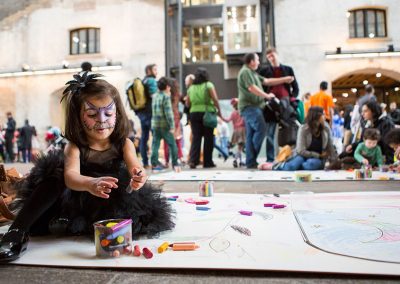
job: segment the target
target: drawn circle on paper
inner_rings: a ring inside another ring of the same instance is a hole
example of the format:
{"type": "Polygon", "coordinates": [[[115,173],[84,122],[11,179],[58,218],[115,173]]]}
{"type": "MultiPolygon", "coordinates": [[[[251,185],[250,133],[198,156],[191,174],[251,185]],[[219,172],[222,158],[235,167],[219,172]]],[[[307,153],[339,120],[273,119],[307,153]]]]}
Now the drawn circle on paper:
{"type": "Polygon", "coordinates": [[[218,253],[226,250],[230,247],[230,243],[227,239],[219,238],[215,238],[210,241],[209,245],[211,249],[218,253]]]}

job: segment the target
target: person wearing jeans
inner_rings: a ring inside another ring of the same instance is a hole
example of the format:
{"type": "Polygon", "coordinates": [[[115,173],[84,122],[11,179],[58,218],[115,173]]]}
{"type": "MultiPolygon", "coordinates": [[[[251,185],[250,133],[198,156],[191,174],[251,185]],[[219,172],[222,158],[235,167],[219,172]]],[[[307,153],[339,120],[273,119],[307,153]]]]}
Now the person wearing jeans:
{"type": "Polygon", "coordinates": [[[145,67],[145,76],[142,82],[143,82],[145,88],[146,102],[144,108],[139,110],[135,111],[141,123],[141,136],[139,146],[140,153],[142,160],[143,165],[145,168],[149,168],[148,149],[148,142],[151,128],[152,110],[152,98],[154,94],[158,91],[156,78],[158,73],[158,69],[156,64],[150,64],[145,67]]]}
{"type": "Polygon", "coordinates": [[[249,168],[253,168],[257,166],[257,157],[259,153],[265,137],[266,133],[266,124],[261,108],[257,107],[248,106],[242,110],[241,114],[244,119],[245,123],[246,133],[246,166],[249,168]]]}
{"type": "Polygon", "coordinates": [[[323,169],[324,165],[321,159],[319,158],[306,158],[300,155],[297,155],[287,162],[280,168],[278,169],[285,171],[293,171],[301,169],[302,170],[319,170],[323,169]]]}
{"type": "Polygon", "coordinates": [[[336,153],[333,145],[330,128],[329,127],[325,120],[324,111],[321,107],[310,107],[305,124],[301,126],[298,132],[296,146],[296,155],[292,158],[280,165],[276,167],[276,170],[290,171],[301,170],[319,170],[323,169],[327,158],[331,160],[336,159],[336,153]]]}
{"type": "Polygon", "coordinates": [[[260,63],[259,56],[255,53],[249,53],[244,56],[244,64],[239,73],[237,82],[239,97],[238,109],[244,119],[246,128],[246,168],[257,168],[257,158],[262,144],[266,134],[266,123],[265,123],[262,111],[265,105],[264,101],[275,97],[274,93],[266,93],[262,88],[262,84],[271,85],[279,84],[287,82],[292,82],[294,78],[292,76],[288,76],[279,78],[272,78],[268,79],[263,77],[256,72],[260,63]]]}
{"type": "Polygon", "coordinates": [[[151,112],[140,112],[136,114],[139,118],[141,125],[141,136],[139,146],[140,153],[142,160],[143,166],[145,167],[149,167],[148,150],[148,143],[151,127],[151,122],[152,116],[151,112]]]}
{"type": "Polygon", "coordinates": [[[275,158],[275,134],[277,123],[275,122],[266,122],[266,150],[267,162],[273,162],[275,158]]]}

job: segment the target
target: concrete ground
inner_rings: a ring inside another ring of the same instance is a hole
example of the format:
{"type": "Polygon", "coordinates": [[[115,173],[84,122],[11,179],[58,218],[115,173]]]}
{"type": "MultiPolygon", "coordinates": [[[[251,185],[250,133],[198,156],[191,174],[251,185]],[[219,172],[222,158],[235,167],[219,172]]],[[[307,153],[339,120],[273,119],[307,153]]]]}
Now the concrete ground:
{"type": "MultiPolygon", "coordinates": [[[[130,270],[121,269],[62,268],[9,265],[0,265],[0,283],[78,283],[82,284],[89,283],[175,283],[205,283],[209,284],[220,283],[310,283],[316,284],[323,283],[400,283],[400,277],[391,277],[337,274],[307,273],[299,273],[272,271],[259,271],[197,270],[175,269],[171,270],[135,269],[130,270]]],[[[215,182],[214,187],[216,192],[243,193],[278,193],[282,194],[294,191],[332,192],[367,191],[390,191],[399,190],[399,181],[353,181],[298,183],[285,181],[281,182],[215,182]]],[[[198,192],[198,182],[164,182],[163,187],[165,192],[198,192]]],[[[31,164],[7,164],[6,169],[14,167],[23,174],[27,173],[32,166],[31,164]]],[[[220,170],[232,169],[229,162],[216,162],[220,170]]]]}

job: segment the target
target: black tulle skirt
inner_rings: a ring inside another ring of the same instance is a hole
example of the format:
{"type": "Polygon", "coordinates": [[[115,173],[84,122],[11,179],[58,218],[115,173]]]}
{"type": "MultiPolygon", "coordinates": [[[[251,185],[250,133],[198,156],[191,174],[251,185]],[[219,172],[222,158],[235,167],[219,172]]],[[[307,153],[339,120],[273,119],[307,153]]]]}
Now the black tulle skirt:
{"type": "MultiPolygon", "coordinates": [[[[163,231],[173,229],[175,225],[173,221],[174,212],[170,205],[162,194],[162,190],[148,182],[139,190],[129,193],[124,189],[129,185],[130,177],[125,167],[121,167],[108,174],[118,178],[118,188],[112,190],[108,199],[99,198],[87,192],[76,191],[66,188],[64,181],[64,164],[63,153],[55,151],[39,158],[36,162],[30,173],[24,180],[17,184],[17,197],[11,206],[14,211],[22,210],[26,202],[37,202],[40,209],[40,200],[34,200],[32,194],[39,186],[45,184],[45,190],[54,190],[61,187],[59,197],[34,223],[30,229],[30,233],[34,235],[42,235],[50,233],[55,233],[61,235],[76,235],[91,234],[93,230],[93,223],[101,220],[127,218],[132,218],[132,232],[135,237],[143,233],[152,238],[163,231]]],[[[100,175],[97,173],[92,173],[95,177],[100,175]]],[[[90,175],[86,171],[85,175],[90,175]]]]}

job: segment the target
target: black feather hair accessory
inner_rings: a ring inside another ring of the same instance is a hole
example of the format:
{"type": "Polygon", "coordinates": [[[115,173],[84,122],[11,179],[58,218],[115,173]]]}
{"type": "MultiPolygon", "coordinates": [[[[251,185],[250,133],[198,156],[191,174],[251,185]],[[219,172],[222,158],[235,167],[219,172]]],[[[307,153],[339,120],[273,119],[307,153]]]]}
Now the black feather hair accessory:
{"type": "Polygon", "coordinates": [[[79,74],[74,74],[73,76],[74,80],[72,80],[68,81],[65,85],[69,85],[63,92],[63,96],[61,100],[62,101],[70,92],[74,95],[79,95],[81,91],[81,89],[85,87],[89,84],[94,82],[98,80],[95,79],[99,77],[103,77],[103,75],[101,74],[97,74],[91,73],[90,75],[88,71],[87,71],[82,74],[82,76],[79,74]]]}

